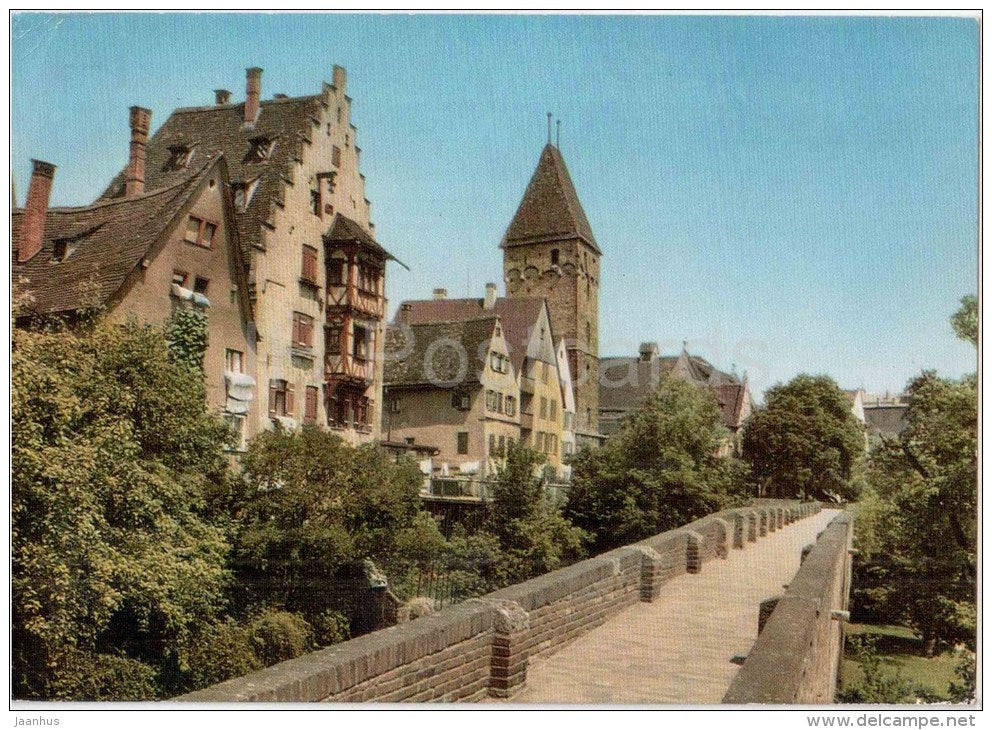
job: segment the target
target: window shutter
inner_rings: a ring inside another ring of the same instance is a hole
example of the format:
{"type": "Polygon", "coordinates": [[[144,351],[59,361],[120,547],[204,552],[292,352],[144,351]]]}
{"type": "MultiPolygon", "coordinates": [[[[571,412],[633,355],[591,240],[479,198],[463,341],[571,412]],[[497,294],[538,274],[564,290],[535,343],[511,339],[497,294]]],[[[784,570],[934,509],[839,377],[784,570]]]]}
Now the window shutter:
{"type": "Polygon", "coordinates": [[[270,380],[269,393],[269,405],[268,407],[270,416],[276,416],[276,396],[277,388],[275,382],[270,380]]]}
{"type": "Polygon", "coordinates": [[[287,415],[291,417],[295,417],[294,386],[291,384],[287,383],[286,388],[286,407],[287,415]]]}

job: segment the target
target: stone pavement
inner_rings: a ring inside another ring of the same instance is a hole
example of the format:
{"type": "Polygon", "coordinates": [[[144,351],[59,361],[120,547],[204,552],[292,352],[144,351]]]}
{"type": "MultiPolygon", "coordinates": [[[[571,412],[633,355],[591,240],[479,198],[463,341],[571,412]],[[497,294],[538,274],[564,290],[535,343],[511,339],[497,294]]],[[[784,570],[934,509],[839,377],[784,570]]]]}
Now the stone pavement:
{"type": "Polygon", "coordinates": [[[655,602],[635,604],[558,652],[528,667],[525,688],[509,702],[551,704],[719,704],[739,667],[730,661],[735,654],[747,655],[756,639],[759,602],[780,593],[798,571],[801,551],[841,511],[824,509],[820,513],[801,519],[730,553],[726,560],[715,558],[703,564],[700,574],[685,574],[666,583],[655,602]]]}

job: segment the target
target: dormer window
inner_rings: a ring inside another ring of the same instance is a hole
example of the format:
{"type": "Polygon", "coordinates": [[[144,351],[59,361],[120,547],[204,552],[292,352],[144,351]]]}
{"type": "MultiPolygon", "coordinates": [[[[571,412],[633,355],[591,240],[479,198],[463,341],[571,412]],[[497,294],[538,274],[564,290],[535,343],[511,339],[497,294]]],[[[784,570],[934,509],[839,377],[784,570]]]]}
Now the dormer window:
{"type": "Polygon", "coordinates": [[[258,185],[258,178],[255,179],[248,182],[240,182],[232,183],[233,198],[235,207],[240,211],[246,211],[258,185]]]}
{"type": "Polygon", "coordinates": [[[178,170],[187,168],[190,162],[192,155],[192,148],[187,145],[174,145],[169,147],[170,157],[166,165],[166,170],[178,170]]]}
{"type": "Polygon", "coordinates": [[[246,162],[253,163],[263,162],[269,159],[274,145],[274,141],[266,137],[259,136],[250,140],[250,149],[245,159],[246,162]]]}
{"type": "Polygon", "coordinates": [[[54,262],[63,262],[68,254],[68,241],[64,239],[54,240],[52,260],[54,262]]]}

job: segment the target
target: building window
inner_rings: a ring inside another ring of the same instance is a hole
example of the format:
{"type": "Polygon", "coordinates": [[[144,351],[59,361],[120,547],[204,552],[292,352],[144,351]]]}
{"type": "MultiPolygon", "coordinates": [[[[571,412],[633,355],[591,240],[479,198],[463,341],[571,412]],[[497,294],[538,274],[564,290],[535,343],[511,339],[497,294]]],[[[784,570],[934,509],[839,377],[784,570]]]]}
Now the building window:
{"type": "Polygon", "coordinates": [[[293,316],[292,345],[300,347],[312,347],[313,341],[313,317],[298,312],[294,312],[293,316]]]}
{"type": "Polygon", "coordinates": [[[181,287],[185,287],[188,277],[188,273],[177,270],[174,270],[172,277],[172,283],[177,285],[181,287]]]}
{"type": "Polygon", "coordinates": [[[558,412],[558,402],[554,399],[549,400],[549,419],[553,421],[557,420],[558,412]]]}
{"type": "Polygon", "coordinates": [[[559,262],[559,249],[551,249],[550,254],[550,261],[552,265],[557,265],[559,262]]]}
{"type": "Polygon", "coordinates": [[[306,386],[305,399],[305,408],[303,420],[304,424],[317,424],[318,387],[314,386],[306,386]]]}
{"type": "Polygon", "coordinates": [[[341,167],[341,149],[335,145],[332,149],[332,165],[335,167],[341,167]]]}
{"type": "Polygon", "coordinates": [[[188,166],[192,156],[192,149],[185,145],[175,145],[169,147],[170,157],[166,164],[165,170],[177,170],[184,169],[188,166]]]}
{"type": "Polygon", "coordinates": [[[234,206],[241,211],[245,211],[250,203],[258,184],[259,177],[246,183],[242,182],[232,183],[234,206]]]}
{"type": "Polygon", "coordinates": [[[548,399],[542,395],[540,402],[540,419],[548,419],[548,399]]]}
{"type": "Polygon", "coordinates": [[[318,217],[322,217],[322,198],[319,186],[315,189],[310,189],[310,208],[312,214],[318,217]]]}
{"type": "Polygon", "coordinates": [[[184,241],[212,249],[217,228],[217,224],[202,219],[195,216],[189,216],[184,236],[184,241]]]}
{"type": "Polygon", "coordinates": [[[327,278],[329,286],[338,286],[343,285],[345,281],[344,272],[344,266],[346,262],[342,259],[338,258],[330,258],[327,262],[327,278]]]}
{"type": "Polygon", "coordinates": [[[294,412],[294,391],[293,386],[284,380],[270,380],[269,389],[269,416],[292,416],[294,412]]]}
{"type": "Polygon", "coordinates": [[[271,155],[274,145],[273,141],[266,137],[254,137],[250,142],[250,148],[244,162],[255,163],[262,162],[268,159],[271,155]]]}
{"type": "Polygon", "coordinates": [[[452,394],[452,406],[456,409],[465,411],[470,410],[471,407],[469,394],[461,391],[454,391],[452,394]]]}
{"type": "Polygon", "coordinates": [[[301,278],[310,283],[317,284],[317,260],[318,254],[317,249],[307,245],[302,246],[302,255],[301,278]]]}
{"type": "Polygon", "coordinates": [[[358,270],[358,288],[363,291],[368,293],[375,294],[377,290],[377,281],[379,272],[367,266],[360,266],[358,270]]]}
{"type": "Polygon", "coordinates": [[[226,371],[234,373],[244,373],[244,361],[243,352],[230,349],[226,349],[226,371]]]}
{"type": "Polygon", "coordinates": [[[502,398],[502,394],[492,390],[486,390],[486,410],[493,412],[499,412],[502,398]]]}
{"type": "Polygon", "coordinates": [[[52,260],[54,262],[61,262],[65,260],[68,250],[68,241],[64,239],[58,239],[54,241],[52,260]]]}
{"type": "Polygon", "coordinates": [[[325,347],[327,355],[339,355],[341,352],[341,339],[342,329],[340,325],[332,325],[327,328],[325,338],[325,347]]]}
{"type": "Polygon", "coordinates": [[[224,420],[232,431],[232,438],[228,448],[236,450],[243,450],[245,445],[244,426],[246,420],[244,416],[236,414],[224,414],[224,420]]]}
{"type": "Polygon", "coordinates": [[[499,436],[498,449],[501,454],[505,452],[505,435],[499,436]]]}
{"type": "Polygon", "coordinates": [[[353,329],[353,355],[355,359],[366,360],[370,358],[369,337],[369,331],[363,327],[355,325],[353,329]]]}
{"type": "Polygon", "coordinates": [[[505,399],[505,412],[507,416],[516,416],[516,399],[512,396],[507,395],[505,399]]]}
{"type": "Polygon", "coordinates": [[[456,450],[458,455],[467,455],[469,448],[469,432],[457,432],[456,445],[456,450]]]}
{"type": "Polygon", "coordinates": [[[495,434],[489,434],[489,454],[492,455],[496,452],[496,438],[495,434]]]}
{"type": "Polygon", "coordinates": [[[209,285],[209,279],[201,277],[196,277],[194,281],[193,292],[201,294],[206,296],[209,285]]]}
{"type": "Polygon", "coordinates": [[[392,413],[399,413],[401,409],[400,405],[400,398],[394,395],[389,401],[389,411],[392,413]]]}

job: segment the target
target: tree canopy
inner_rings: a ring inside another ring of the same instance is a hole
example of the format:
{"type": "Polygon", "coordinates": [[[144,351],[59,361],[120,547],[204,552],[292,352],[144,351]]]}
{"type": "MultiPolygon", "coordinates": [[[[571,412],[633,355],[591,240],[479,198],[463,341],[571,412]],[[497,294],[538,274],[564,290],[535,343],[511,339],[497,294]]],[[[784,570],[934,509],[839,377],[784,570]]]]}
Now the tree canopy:
{"type": "Polygon", "coordinates": [[[762,496],[786,498],[855,499],[860,488],[859,477],[866,445],[864,429],[852,412],[852,406],[835,382],[827,376],[799,375],[787,384],[774,386],[765,393],[765,405],[753,412],[744,429],[743,456],[750,465],[752,478],[759,484],[762,496]]]}
{"type": "Polygon", "coordinates": [[[100,323],[82,332],[14,332],[12,362],[12,529],[13,685],[17,697],[80,699],[143,699],[175,684],[182,661],[182,649],[197,625],[211,621],[224,607],[226,541],[223,532],[205,513],[205,494],[221,489],[227,470],[223,447],[230,435],[224,423],[206,413],[202,375],[174,362],[160,328],[129,323],[122,326],[100,323]]]}
{"type": "Polygon", "coordinates": [[[573,463],[573,478],[564,515],[592,535],[597,552],[627,544],[686,523],[740,501],[745,495],[744,467],[738,460],[716,456],[728,433],[721,424],[717,401],[711,392],[680,380],[665,378],[657,391],[638,409],[627,417],[620,430],[601,449],[580,451],[573,463]]]}

